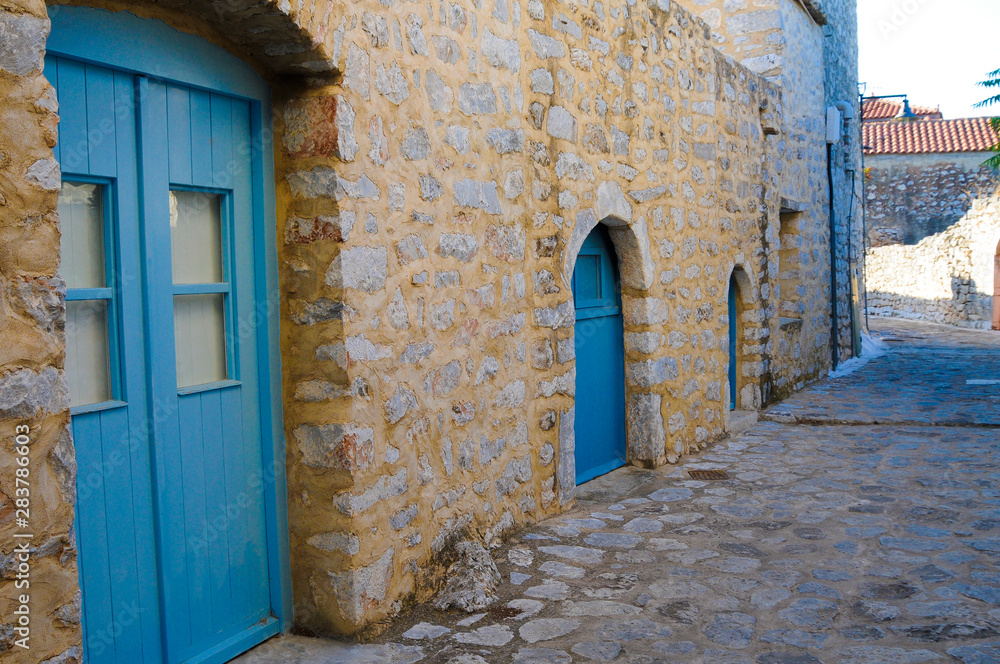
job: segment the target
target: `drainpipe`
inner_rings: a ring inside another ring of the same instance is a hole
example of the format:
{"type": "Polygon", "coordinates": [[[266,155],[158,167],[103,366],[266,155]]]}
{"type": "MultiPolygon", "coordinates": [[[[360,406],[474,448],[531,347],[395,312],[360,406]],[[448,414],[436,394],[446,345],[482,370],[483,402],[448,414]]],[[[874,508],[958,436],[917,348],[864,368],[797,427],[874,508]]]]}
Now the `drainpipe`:
{"type": "Polygon", "coordinates": [[[829,218],[830,252],[831,271],[830,276],[831,310],[831,334],[832,356],[832,367],[834,371],[838,368],[839,360],[838,321],[839,314],[837,293],[838,283],[836,265],[836,233],[834,191],[833,168],[832,160],[833,154],[833,143],[827,143],[827,155],[828,165],[827,170],[829,190],[829,218]]]}
{"type": "MultiPolygon", "coordinates": [[[[835,371],[839,365],[839,315],[836,234],[836,219],[833,170],[833,147],[844,139],[844,128],[855,118],[854,106],[847,101],[839,101],[827,108],[827,169],[829,193],[829,219],[831,272],[830,277],[831,309],[831,339],[832,367],[835,371]]],[[[853,230],[849,228],[849,234],[853,230]]],[[[852,185],[852,196],[854,189],[852,185]]],[[[851,241],[849,236],[849,247],[851,241]]]]}
{"type": "Polygon", "coordinates": [[[838,286],[836,240],[836,224],[833,169],[833,146],[841,142],[843,129],[843,115],[840,109],[834,105],[827,108],[827,168],[829,199],[830,271],[831,334],[832,370],[837,370],[839,363],[839,352],[838,325],[839,319],[838,286]]]}

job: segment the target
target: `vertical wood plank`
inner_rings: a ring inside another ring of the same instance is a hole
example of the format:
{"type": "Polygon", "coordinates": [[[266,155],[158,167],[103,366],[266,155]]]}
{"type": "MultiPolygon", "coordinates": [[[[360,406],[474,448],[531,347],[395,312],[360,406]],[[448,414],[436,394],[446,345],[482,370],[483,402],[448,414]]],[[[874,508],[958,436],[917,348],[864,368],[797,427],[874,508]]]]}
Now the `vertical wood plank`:
{"type": "Polygon", "coordinates": [[[110,576],[112,624],[111,633],[115,638],[118,661],[139,661],[142,656],[142,631],[136,628],[139,615],[138,568],[135,546],[136,527],[132,500],[133,478],[128,443],[129,437],[127,412],[124,408],[99,412],[101,425],[99,433],[102,443],[102,466],[108,527],[107,542],[109,554],[114,557],[110,562],[110,576]]]}
{"type": "Polygon", "coordinates": [[[171,183],[190,185],[194,184],[192,180],[191,153],[191,117],[190,96],[187,88],[175,86],[165,86],[167,101],[167,138],[165,146],[168,156],[168,178],[171,183]]]}
{"type": "Polygon", "coordinates": [[[211,571],[212,615],[214,630],[218,633],[236,622],[230,578],[230,564],[229,531],[231,527],[230,504],[227,494],[225,456],[223,433],[225,420],[239,416],[238,412],[233,413],[223,410],[220,392],[229,390],[213,390],[200,395],[202,411],[203,458],[206,492],[207,534],[206,539],[211,571]]]}
{"type": "Polygon", "coordinates": [[[202,407],[203,394],[194,394],[178,398],[179,438],[177,442],[180,455],[183,481],[184,523],[184,538],[170,545],[185,549],[188,574],[188,587],[178,590],[187,596],[187,608],[190,625],[192,645],[201,642],[213,633],[212,620],[214,609],[212,593],[212,580],[209,532],[207,526],[204,433],[205,422],[202,407]]]}
{"type": "Polygon", "coordinates": [[[72,422],[78,471],[77,476],[77,505],[76,516],[77,528],[88,536],[79,541],[81,594],[86,598],[83,605],[88,631],[85,637],[85,645],[90,661],[115,662],[110,563],[107,534],[108,530],[104,480],[102,468],[103,456],[101,433],[100,413],[89,413],[74,416],[72,422]]]}
{"type": "Polygon", "coordinates": [[[212,128],[211,105],[209,93],[198,90],[190,90],[191,126],[191,136],[190,149],[192,169],[191,182],[194,186],[209,187],[213,186],[212,179],[212,128]]]}
{"type": "MultiPolygon", "coordinates": [[[[232,220],[234,252],[236,264],[234,290],[236,297],[236,321],[254,321],[253,311],[257,303],[254,280],[255,262],[253,222],[254,216],[254,196],[251,158],[253,147],[249,102],[233,99],[232,104],[232,126],[233,160],[232,164],[234,212],[232,220]]],[[[239,341],[238,356],[240,370],[242,409],[244,428],[244,454],[248,475],[261,474],[264,468],[260,422],[259,385],[256,335],[239,341]]],[[[266,517],[262,483],[248,487],[247,533],[248,542],[247,561],[251,603],[258,611],[268,611],[271,604],[267,568],[266,517]]]]}
{"type": "Polygon", "coordinates": [[[85,69],[83,64],[71,60],[61,59],[59,65],[60,134],[62,145],[61,150],[62,156],[61,167],[64,174],[88,174],[89,164],[89,151],[87,135],[87,116],[86,112],[87,100],[85,69]]]}
{"type": "Polygon", "coordinates": [[[233,187],[232,161],[233,157],[233,129],[232,125],[233,109],[231,97],[212,93],[210,100],[211,106],[212,166],[212,187],[228,189],[233,187]]]}
{"type": "Polygon", "coordinates": [[[254,480],[251,475],[256,469],[247,469],[243,451],[244,440],[242,421],[242,401],[240,397],[242,386],[221,391],[221,409],[225,416],[222,422],[222,443],[225,471],[224,482],[228,503],[237,507],[229,520],[227,533],[233,609],[233,618],[240,619],[248,617],[252,612],[248,572],[246,563],[248,507],[248,484],[254,480]]]}
{"type": "Polygon", "coordinates": [[[94,65],[85,65],[87,92],[87,133],[89,157],[89,173],[94,176],[113,177],[117,176],[114,77],[113,71],[94,65]]]}
{"type": "Polygon", "coordinates": [[[167,143],[167,88],[161,83],[143,78],[139,80],[140,174],[140,208],[144,211],[142,269],[148,277],[143,282],[145,347],[144,351],[150,394],[147,402],[157,405],[148,436],[156,441],[154,461],[156,496],[156,521],[161,570],[162,620],[167,661],[181,661],[180,653],[191,643],[191,624],[187,606],[189,582],[185,540],[184,468],[180,457],[176,384],[168,192],[169,186],[167,143]]]}

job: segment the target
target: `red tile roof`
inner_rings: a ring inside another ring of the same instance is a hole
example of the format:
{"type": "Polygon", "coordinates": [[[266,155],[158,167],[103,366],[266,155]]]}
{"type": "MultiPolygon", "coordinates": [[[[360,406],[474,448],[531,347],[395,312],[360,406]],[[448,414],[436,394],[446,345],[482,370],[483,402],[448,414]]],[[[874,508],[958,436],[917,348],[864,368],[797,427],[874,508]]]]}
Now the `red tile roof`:
{"type": "Polygon", "coordinates": [[[947,120],[879,121],[863,123],[863,139],[866,154],[908,154],[974,152],[985,152],[1000,143],[1000,137],[992,129],[989,118],[968,118],[947,120]]]}
{"type": "MultiPolygon", "coordinates": [[[[862,116],[865,122],[870,121],[888,120],[896,118],[902,111],[903,107],[903,103],[885,99],[869,99],[864,101],[862,111],[862,116]]],[[[928,119],[942,119],[943,117],[939,108],[913,106],[911,109],[916,115],[924,117],[928,119]]]]}

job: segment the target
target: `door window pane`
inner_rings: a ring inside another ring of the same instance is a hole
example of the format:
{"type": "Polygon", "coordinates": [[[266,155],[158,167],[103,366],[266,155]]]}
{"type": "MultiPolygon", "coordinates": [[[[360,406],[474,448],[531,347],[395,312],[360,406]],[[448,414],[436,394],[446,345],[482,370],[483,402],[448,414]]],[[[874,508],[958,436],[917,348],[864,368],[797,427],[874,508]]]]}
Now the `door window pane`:
{"type": "Polygon", "coordinates": [[[580,255],[577,260],[575,274],[576,292],[575,297],[578,302],[584,302],[600,300],[602,296],[601,287],[601,261],[600,256],[588,255],[580,255]]]}
{"type": "Polygon", "coordinates": [[[107,309],[107,301],[103,300],[67,301],[66,344],[66,373],[69,386],[71,406],[78,406],[103,402],[112,398],[107,309]]]}
{"type": "Polygon", "coordinates": [[[104,235],[104,185],[63,182],[58,200],[58,211],[61,228],[61,272],[69,288],[100,288],[106,286],[104,235]]]}
{"type": "Polygon", "coordinates": [[[202,192],[170,191],[170,218],[173,283],[180,284],[216,283],[224,281],[221,226],[221,195],[202,192]]]}
{"type": "Polygon", "coordinates": [[[226,349],[224,302],[224,294],[201,294],[197,295],[174,295],[175,340],[178,388],[182,388],[224,380],[228,378],[226,349]]]}

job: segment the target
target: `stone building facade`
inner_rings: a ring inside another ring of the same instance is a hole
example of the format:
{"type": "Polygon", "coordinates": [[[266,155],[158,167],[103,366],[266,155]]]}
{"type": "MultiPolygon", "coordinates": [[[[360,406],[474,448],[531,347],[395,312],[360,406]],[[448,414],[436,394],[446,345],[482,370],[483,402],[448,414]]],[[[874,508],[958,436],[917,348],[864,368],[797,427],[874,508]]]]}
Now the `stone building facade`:
{"type": "Polygon", "coordinates": [[[995,170],[983,164],[991,154],[988,149],[999,141],[986,118],[951,120],[932,118],[903,123],[865,121],[866,166],[867,276],[867,307],[868,315],[902,317],[976,328],[991,328],[997,313],[995,305],[997,256],[1000,250],[1000,177],[995,170]]]}
{"type": "MultiPolygon", "coordinates": [[[[314,634],[353,634],[374,625],[426,590],[425,578],[453,539],[474,534],[489,544],[520,525],[557,513],[573,501],[574,488],[574,312],[571,283],[577,252],[597,224],[607,225],[619,259],[625,333],[628,462],[653,468],[702,449],[728,430],[728,284],[737,279],[740,323],[737,348],[739,408],[753,410],[823,375],[831,368],[831,329],[836,332],[837,360],[851,357],[850,262],[860,255],[858,110],[852,103],[857,82],[856,7],[848,0],[780,0],[762,9],[745,2],[555,2],[508,0],[439,3],[131,2],[96,0],[86,5],[158,21],[224,48],[254,66],[272,86],[279,294],[281,380],[291,580],[295,625],[314,634]],[[826,153],[827,117],[842,125],[844,138],[826,153]],[[831,317],[831,263],[837,276],[837,318],[831,317]]],[[[0,6],[0,190],[3,303],[0,412],[3,441],[13,440],[16,426],[30,426],[34,477],[33,649],[28,660],[13,645],[13,624],[5,624],[0,658],[16,661],[78,662],[82,650],[74,520],[76,469],[64,372],[64,284],[59,274],[59,165],[53,157],[61,106],[41,70],[50,16],[63,6],[17,0],[0,6]]],[[[3,616],[13,615],[14,456],[5,451],[0,466],[4,574],[3,616]]]]}

